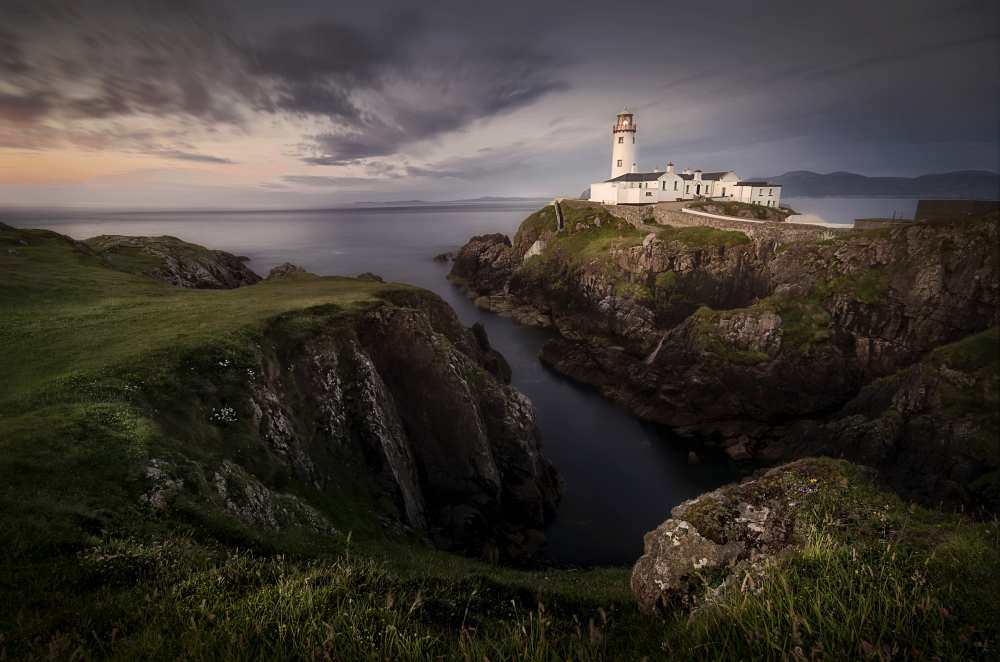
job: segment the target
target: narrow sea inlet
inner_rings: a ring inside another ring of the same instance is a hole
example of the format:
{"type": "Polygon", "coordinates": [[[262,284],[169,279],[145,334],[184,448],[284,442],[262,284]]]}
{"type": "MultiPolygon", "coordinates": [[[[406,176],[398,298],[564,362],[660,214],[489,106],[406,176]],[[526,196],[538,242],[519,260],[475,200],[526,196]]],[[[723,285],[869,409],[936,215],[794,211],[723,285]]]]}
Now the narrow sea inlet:
{"type": "Polygon", "coordinates": [[[689,466],[684,442],[667,438],[662,431],[642,423],[589,388],[574,383],[542,366],[536,356],[549,333],[479,309],[445,278],[450,265],[433,262],[434,255],[456,249],[472,235],[497,232],[512,235],[522,219],[537,208],[532,205],[406,207],[306,212],[146,213],[34,212],[4,221],[18,226],[47,228],[80,239],[103,234],[164,235],[249,257],[251,269],[262,275],[280,263],[291,262],[320,275],[354,275],[371,271],[390,281],[405,282],[431,290],[447,301],[467,326],[479,321],[486,327],[491,342],[512,365],[513,384],[533,401],[546,455],[557,468],[564,483],[564,494],[558,515],[548,531],[547,561],[560,565],[630,565],[641,555],[643,535],[668,517],[671,507],[735,478],[726,466],[709,462],[689,466]]]}

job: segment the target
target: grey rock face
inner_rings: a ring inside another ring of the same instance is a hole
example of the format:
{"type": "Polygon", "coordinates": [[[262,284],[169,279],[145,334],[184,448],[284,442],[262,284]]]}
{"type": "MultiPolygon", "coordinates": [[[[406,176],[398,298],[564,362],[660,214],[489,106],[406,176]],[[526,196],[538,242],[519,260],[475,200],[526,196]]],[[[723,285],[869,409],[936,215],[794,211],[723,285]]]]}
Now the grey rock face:
{"type": "Polygon", "coordinates": [[[677,606],[688,608],[693,607],[707,586],[722,582],[738,567],[745,567],[777,554],[789,546],[799,544],[794,535],[799,499],[820,489],[826,470],[812,461],[806,460],[772,469],[754,479],[727,486],[685,502],[671,510],[671,517],[644,537],[644,552],[633,568],[630,584],[641,611],[651,614],[677,606]]]}
{"type": "MultiPolygon", "coordinates": [[[[404,528],[440,547],[474,556],[516,562],[529,560],[544,543],[544,528],[554,515],[560,494],[556,472],[543,456],[531,402],[509,385],[510,367],[491,346],[482,326],[465,329],[446,303],[430,293],[414,290],[386,293],[386,302],[351,316],[331,312],[329,318],[304,335],[293,319],[279,319],[266,331],[246,391],[250,428],[269,464],[319,493],[336,493],[346,464],[362,475],[404,528]]],[[[236,506],[226,508],[241,521],[281,528],[287,504],[270,498],[234,464],[226,464],[210,482],[236,506]],[[233,476],[240,477],[239,487],[228,486],[233,476]]]]}

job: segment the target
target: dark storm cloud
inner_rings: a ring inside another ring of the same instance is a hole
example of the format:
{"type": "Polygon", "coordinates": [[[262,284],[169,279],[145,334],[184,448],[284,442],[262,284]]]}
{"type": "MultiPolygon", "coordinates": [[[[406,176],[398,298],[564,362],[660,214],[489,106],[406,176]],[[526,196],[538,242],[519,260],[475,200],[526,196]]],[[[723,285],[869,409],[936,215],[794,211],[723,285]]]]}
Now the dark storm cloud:
{"type": "Polygon", "coordinates": [[[8,91],[3,106],[20,108],[22,112],[4,115],[7,121],[27,125],[50,122],[50,132],[70,140],[79,133],[78,121],[112,121],[137,117],[177,117],[208,123],[237,123],[241,115],[232,102],[235,98],[252,99],[259,94],[259,85],[241,71],[240,62],[227,40],[218,32],[218,18],[197,3],[149,0],[135,3],[86,1],[74,3],[40,0],[7,0],[5,7],[5,28],[0,34],[0,63],[8,91]]]}
{"type": "Polygon", "coordinates": [[[364,116],[349,130],[318,135],[315,139],[315,154],[302,158],[305,162],[316,165],[342,165],[364,158],[391,155],[409,143],[437,136],[466,127],[477,120],[495,116],[531,103],[552,92],[565,89],[568,85],[550,74],[556,63],[550,55],[530,50],[513,51],[508,48],[499,48],[454,58],[438,58],[429,73],[418,79],[410,99],[394,99],[389,120],[376,116],[364,116]]]}
{"type": "Polygon", "coordinates": [[[988,0],[942,3],[932,0],[842,1],[827,3],[775,0],[763,8],[741,0],[719,0],[707,16],[704,6],[647,1],[513,0],[504,3],[426,2],[400,12],[390,0],[344,3],[304,0],[289,3],[249,0],[0,0],[0,147],[45,148],[68,142],[88,148],[199,155],[195,130],[237,139],[269,117],[297,117],[303,134],[286,137],[293,155],[310,165],[358,169],[371,176],[484,180],[496,172],[523,173],[525,183],[556,179],[591,181],[595,156],[607,150],[606,118],[625,103],[639,108],[643,161],[716,153],[792,140],[809,145],[780,163],[753,164],[761,173],[795,168],[794,157],[844,165],[859,143],[885,155],[885,163],[910,167],[914,145],[932,145],[925,152],[996,153],[1000,90],[1000,4],[988,0]],[[450,147],[445,137],[482,131],[483,142],[512,145],[533,129],[536,139],[558,117],[570,117],[557,140],[529,141],[508,152],[434,154],[450,147]],[[487,121],[529,106],[539,111],[536,124],[511,126],[487,121]],[[547,164],[535,171],[516,167],[520,161],[547,164]],[[569,144],[564,154],[553,154],[555,144],[569,144]]]}
{"type": "MultiPolygon", "coordinates": [[[[153,117],[208,126],[242,126],[251,113],[284,114],[325,120],[331,128],[307,144],[306,163],[330,164],[392,154],[403,145],[464,128],[473,122],[529,103],[565,85],[552,74],[553,59],[528,47],[512,50],[486,49],[466,53],[465,45],[436,40],[432,49],[421,48],[428,40],[420,14],[388,12],[371,25],[360,27],[328,15],[309,23],[281,20],[273,26],[246,21],[238,27],[222,6],[190,0],[182,3],[151,0],[136,3],[92,0],[70,5],[61,2],[12,0],[7,27],[0,32],[0,66],[10,86],[0,98],[0,120],[24,125],[48,123],[54,134],[73,122],[125,120],[138,117],[153,117]],[[407,87],[406,94],[396,94],[399,86],[407,87]]],[[[64,131],[63,137],[72,140],[76,132],[64,131]]]]}

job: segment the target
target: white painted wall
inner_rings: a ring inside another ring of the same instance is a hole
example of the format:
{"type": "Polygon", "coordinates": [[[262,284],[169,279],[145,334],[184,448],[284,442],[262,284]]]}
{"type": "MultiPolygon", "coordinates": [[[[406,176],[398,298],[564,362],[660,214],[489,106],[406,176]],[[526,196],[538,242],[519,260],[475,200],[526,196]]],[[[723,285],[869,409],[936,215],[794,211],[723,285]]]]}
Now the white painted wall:
{"type": "Polygon", "coordinates": [[[618,186],[614,183],[600,182],[591,184],[590,195],[590,200],[606,204],[618,204],[618,186]]]}
{"type": "Polygon", "coordinates": [[[776,207],[780,207],[781,187],[777,185],[759,186],[753,186],[739,185],[735,187],[736,189],[736,195],[734,199],[738,201],[750,204],[758,204],[763,206],[776,207]]]}
{"type": "Polygon", "coordinates": [[[612,145],[611,178],[630,172],[633,163],[638,163],[637,158],[636,131],[621,131],[612,133],[612,145]]]}

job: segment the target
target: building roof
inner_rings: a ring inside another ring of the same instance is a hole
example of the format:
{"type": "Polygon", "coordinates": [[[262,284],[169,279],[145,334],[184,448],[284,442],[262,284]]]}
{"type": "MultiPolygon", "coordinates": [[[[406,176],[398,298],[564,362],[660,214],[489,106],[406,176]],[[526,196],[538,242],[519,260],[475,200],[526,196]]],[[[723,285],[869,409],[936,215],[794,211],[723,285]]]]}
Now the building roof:
{"type": "MultiPolygon", "coordinates": [[[[723,176],[733,171],[722,171],[718,172],[702,173],[701,177],[702,181],[717,181],[723,176]]],[[[694,180],[694,174],[684,173],[678,174],[682,179],[689,180],[694,180]]]]}
{"type": "Polygon", "coordinates": [[[650,172],[648,173],[627,173],[605,181],[608,182],[625,182],[648,181],[655,181],[667,173],[661,172],[650,172]]]}
{"type": "Polygon", "coordinates": [[[782,186],[779,184],[774,184],[763,181],[740,181],[737,185],[741,186],[772,187],[776,188],[780,188],[782,186]]]}
{"type": "Polygon", "coordinates": [[[719,180],[723,176],[733,171],[721,171],[719,172],[711,172],[702,174],[702,180],[719,180]]]}

